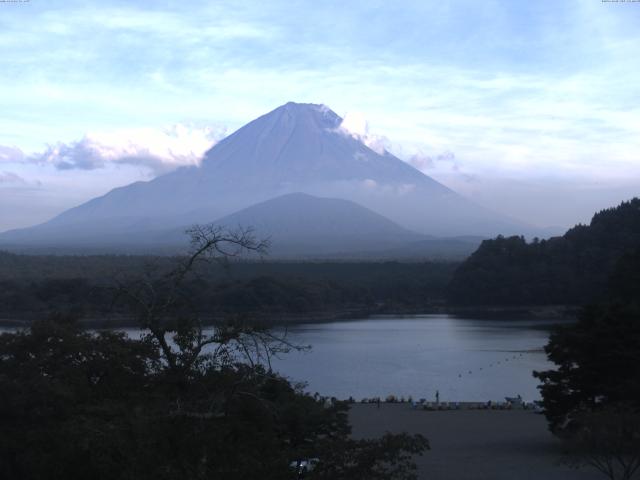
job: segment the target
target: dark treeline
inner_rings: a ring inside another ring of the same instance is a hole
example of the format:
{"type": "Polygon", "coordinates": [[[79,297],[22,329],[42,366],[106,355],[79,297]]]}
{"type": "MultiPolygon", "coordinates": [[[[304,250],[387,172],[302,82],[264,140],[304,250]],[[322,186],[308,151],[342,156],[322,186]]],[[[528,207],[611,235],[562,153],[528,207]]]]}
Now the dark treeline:
{"type": "Polygon", "coordinates": [[[640,469],[640,248],[620,258],[600,299],[582,309],[575,324],[559,327],[551,336],[545,351],[556,368],[533,374],[543,382],[540,387],[544,409],[551,430],[565,441],[565,447],[570,454],[568,461],[572,464],[593,467],[612,480],[617,479],[631,480],[640,469]]]}
{"type": "MultiPolygon", "coordinates": [[[[383,262],[354,263],[348,262],[288,263],[266,262],[235,262],[228,264],[211,263],[199,266],[197,274],[184,284],[184,297],[202,313],[213,316],[229,314],[300,314],[362,310],[373,312],[421,310],[443,302],[446,287],[457,264],[441,262],[415,263],[383,262]]],[[[27,319],[46,312],[72,313],[79,317],[106,318],[126,313],[126,308],[118,300],[116,292],[118,284],[130,277],[169,269],[179,259],[167,257],[91,256],[31,256],[0,253],[0,319],[27,319]]]]}
{"type": "Polygon", "coordinates": [[[590,225],[577,225],[561,237],[528,242],[522,237],[501,237],[484,241],[476,252],[458,268],[449,286],[448,297],[452,303],[460,305],[536,305],[567,304],[580,305],[602,297],[607,290],[607,280],[617,262],[622,256],[640,246],[640,199],[635,198],[614,208],[606,209],[595,214],[590,225]]]}
{"type": "MultiPolygon", "coordinates": [[[[362,313],[394,313],[427,310],[435,306],[470,306],[581,305],[603,297],[607,289],[607,279],[620,258],[640,245],[640,199],[633,200],[595,214],[589,226],[579,224],[561,237],[528,242],[522,237],[501,237],[484,241],[475,253],[462,264],[450,262],[304,262],[235,261],[224,264],[212,263],[200,265],[196,275],[184,284],[184,295],[200,313],[213,317],[227,314],[300,315],[318,314],[324,318],[356,311],[362,313]]],[[[0,320],[17,320],[35,318],[46,312],[72,313],[82,318],[105,319],[111,315],[120,321],[126,310],[118,301],[114,293],[120,283],[128,278],[169,270],[181,259],[173,257],[101,255],[95,256],[32,256],[0,252],[0,320]]]]}
{"type": "Polygon", "coordinates": [[[535,374],[544,382],[541,389],[545,403],[545,410],[553,429],[562,428],[576,411],[602,408],[607,404],[623,404],[631,411],[640,412],[640,248],[631,253],[627,253],[617,262],[601,301],[591,303],[582,309],[576,324],[557,328],[546,348],[549,359],[558,365],[557,369],[535,374]]]}

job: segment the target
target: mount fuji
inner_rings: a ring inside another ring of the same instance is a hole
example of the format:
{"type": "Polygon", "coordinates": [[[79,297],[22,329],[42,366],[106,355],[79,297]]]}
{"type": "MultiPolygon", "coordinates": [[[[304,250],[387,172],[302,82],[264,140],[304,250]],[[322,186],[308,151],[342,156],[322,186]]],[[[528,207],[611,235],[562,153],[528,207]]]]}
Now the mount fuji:
{"type": "MultiPolygon", "coordinates": [[[[525,225],[475,204],[386,151],[377,153],[341,127],[342,118],[325,106],[290,102],[252,121],[218,143],[205,154],[200,166],[184,167],[146,182],[138,182],[116,189],[69,210],[42,224],[0,234],[0,245],[54,247],[129,245],[150,246],[150,242],[168,232],[197,223],[213,222],[257,204],[279,197],[291,202],[301,201],[293,193],[303,193],[317,197],[347,200],[365,208],[348,210],[355,216],[352,223],[367,210],[376,217],[375,223],[388,234],[391,224],[404,234],[437,236],[487,235],[519,233],[526,229],[525,225]]],[[[335,203],[323,216],[335,215],[335,203]]],[[[287,230],[280,218],[278,228],[282,232],[287,230]]],[[[370,228],[367,235],[374,239],[376,230],[370,228]]],[[[332,231],[338,240],[342,232],[332,231]]]]}

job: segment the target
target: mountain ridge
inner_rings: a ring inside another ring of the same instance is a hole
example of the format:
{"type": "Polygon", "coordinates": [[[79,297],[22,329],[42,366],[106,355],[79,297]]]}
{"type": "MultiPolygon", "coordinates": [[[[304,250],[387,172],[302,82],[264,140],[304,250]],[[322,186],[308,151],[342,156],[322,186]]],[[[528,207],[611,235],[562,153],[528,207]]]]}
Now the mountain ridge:
{"type": "Polygon", "coordinates": [[[290,102],[251,121],[212,147],[205,155],[200,167],[183,167],[147,182],[138,182],[118,188],[66,211],[49,221],[33,227],[0,234],[0,242],[63,243],[97,235],[106,238],[124,232],[164,229],[197,223],[208,223],[253,205],[288,193],[299,192],[325,198],[339,198],[354,202],[383,216],[405,228],[419,233],[440,236],[477,235],[518,232],[523,230],[523,225],[478,206],[387,152],[379,154],[341,128],[342,119],[326,106],[290,102]]]}

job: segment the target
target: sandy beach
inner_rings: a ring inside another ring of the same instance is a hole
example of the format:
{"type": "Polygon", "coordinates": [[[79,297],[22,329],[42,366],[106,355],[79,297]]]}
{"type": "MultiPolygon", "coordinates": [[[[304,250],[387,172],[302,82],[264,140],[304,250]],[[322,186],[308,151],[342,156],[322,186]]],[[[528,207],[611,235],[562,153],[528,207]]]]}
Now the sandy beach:
{"type": "Polygon", "coordinates": [[[596,479],[604,478],[596,470],[586,469],[576,470],[562,463],[562,444],[548,432],[545,417],[532,411],[514,410],[471,410],[429,411],[413,409],[410,404],[381,404],[379,409],[375,404],[354,404],[349,412],[355,438],[371,438],[380,436],[386,431],[394,433],[405,432],[422,434],[429,439],[432,449],[417,459],[419,479],[442,480],[490,479],[495,480],[535,480],[539,479],[550,480],[596,479]]]}

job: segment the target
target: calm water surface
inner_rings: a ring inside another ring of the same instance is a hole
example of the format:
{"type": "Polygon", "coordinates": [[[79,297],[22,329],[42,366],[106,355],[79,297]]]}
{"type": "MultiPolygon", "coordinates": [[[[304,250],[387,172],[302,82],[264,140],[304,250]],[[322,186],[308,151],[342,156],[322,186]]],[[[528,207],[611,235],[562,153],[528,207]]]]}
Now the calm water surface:
{"type": "Polygon", "coordinates": [[[310,353],[291,352],[274,362],[274,368],[293,380],[304,380],[308,382],[307,390],[341,398],[352,396],[358,400],[364,397],[393,395],[434,400],[436,389],[440,392],[441,401],[469,400],[474,401],[499,400],[519,394],[526,400],[539,399],[538,384],[531,371],[551,368],[542,349],[548,340],[549,329],[557,320],[482,320],[458,318],[445,315],[422,315],[407,317],[384,316],[363,320],[301,325],[290,328],[287,334],[293,342],[313,345],[310,353]]]}
{"type": "MultiPolygon", "coordinates": [[[[526,401],[540,398],[532,371],[552,368],[542,350],[547,341],[550,327],[558,320],[506,320],[468,319],[444,315],[420,315],[416,316],[380,316],[362,320],[300,325],[289,327],[287,334],[289,340],[296,344],[313,346],[310,352],[290,352],[273,361],[273,368],[294,381],[307,381],[307,391],[345,399],[352,396],[358,400],[369,397],[393,395],[434,400],[436,389],[440,392],[440,401],[473,401],[504,400],[505,396],[521,395],[526,401]]],[[[136,337],[141,332],[137,329],[126,329],[129,335],[136,337]]]]}

